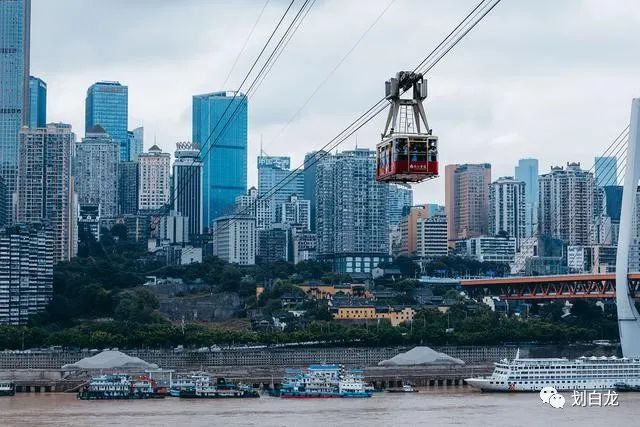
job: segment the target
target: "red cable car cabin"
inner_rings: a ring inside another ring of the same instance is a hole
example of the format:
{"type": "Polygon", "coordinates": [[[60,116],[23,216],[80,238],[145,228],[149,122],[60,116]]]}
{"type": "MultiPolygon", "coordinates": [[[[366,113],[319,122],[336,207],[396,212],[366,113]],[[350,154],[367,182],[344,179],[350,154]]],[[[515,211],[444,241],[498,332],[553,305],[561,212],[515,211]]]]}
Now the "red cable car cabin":
{"type": "Polygon", "coordinates": [[[420,182],[424,180],[438,177],[437,142],[437,136],[423,135],[396,134],[391,138],[386,139],[377,145],[377,180],[385,182],[420,182]]]}
{"type": "Polygon", "coordinates": [[[403,183],[424,181],[438,176],[438,138],[432,134],[427,122],[423,101],[427,97],[426,84],[422,75],[414,72],[400,71],[396,76],[387,81],[385,85],[386,99],[390,101],[390,107],[382,141],[377,146],[377,161],[376,180],[384,182],[399,182],[403,183]],[[412,91],[412,98],[403,98],[402,94],[412,91]]]}

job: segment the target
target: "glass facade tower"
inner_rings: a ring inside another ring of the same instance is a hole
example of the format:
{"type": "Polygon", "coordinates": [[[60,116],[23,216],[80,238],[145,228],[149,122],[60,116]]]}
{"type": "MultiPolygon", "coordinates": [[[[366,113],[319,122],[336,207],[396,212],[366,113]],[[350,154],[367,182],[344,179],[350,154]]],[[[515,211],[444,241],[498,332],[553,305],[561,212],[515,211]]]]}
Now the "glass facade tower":
{"type": "Polygon", "coordinates": [[[203,164],[203,222],[205,227],[210,228],[214,219],[230,212],[233,208],[236,197],[245,194],[247,189],[247,146],[248,142],[247,131],[248,112],[246,96],[240,93],[232,92],[217,92],[193,96],[193,142],[202,147],[201,159],[203,164]]]}
{"type": "Polygon", "coordinates": [[[525,159],[520,159],[515,169],[515,179],[525,182],[525,237],[529,237],[533,235],[537,226],[539,186],[538,179],[538,160],[533,158],[527,158],[525,159]]]}
{"type": "Polygon", "coordinates": [[[46,113],[47,91],[47,84],[41,79],[30,75],[29,84],[29,117],[28,124],[30,128],[42,128],[46,127],[46,113]]]}
{"type": "Polygon", "coordinates": [[[617,186],[617,158],[614,156],[606,156],[604,157],[595,157],[594,161],[595,167],[595,177],[597,187],[612,186],[617,186]]]}
{"type": "Polygon", "coordinates": [[[11,198],[16,186],[18,158],[19,136],[20,127],[28,123],[29,93],[30,14],[31,0],[14,0],[12,1],[0,1],[0,177],[4,179],[5,189],[4,194],[5,198],[4,206],[12,207],[11,198]]]}
{"type": "Polygon", "coordinates": [[[128,87],[120,84],[119,82],[110,82],[104,81],[93,84],[87,91],[85,111],[85,130],[90,129],[96,125],[99,125],[106,130],[110,137],[120,145],[120,160],[125,161],[130,160],[130,154],[128,128],[128,87]]]}

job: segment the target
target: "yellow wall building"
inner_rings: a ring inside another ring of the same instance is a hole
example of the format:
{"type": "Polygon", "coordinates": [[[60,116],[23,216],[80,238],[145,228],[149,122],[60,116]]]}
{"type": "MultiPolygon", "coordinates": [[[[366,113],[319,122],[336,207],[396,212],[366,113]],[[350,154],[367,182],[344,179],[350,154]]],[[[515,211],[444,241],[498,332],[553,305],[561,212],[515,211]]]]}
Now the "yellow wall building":
{"type": "Polygon", "coordinates": [[[392,326],[397,326],[404,322],[413,320],[413,318],[416,313],[414,309],[409,307],[404,308],[401,310],[395,310],[391,308],[379,311],[373,306],[355,306],[351,307],[339,307],[337,313],[334,314],[334,320],[370,320],[385,319],[389,320],[392,326]]]}

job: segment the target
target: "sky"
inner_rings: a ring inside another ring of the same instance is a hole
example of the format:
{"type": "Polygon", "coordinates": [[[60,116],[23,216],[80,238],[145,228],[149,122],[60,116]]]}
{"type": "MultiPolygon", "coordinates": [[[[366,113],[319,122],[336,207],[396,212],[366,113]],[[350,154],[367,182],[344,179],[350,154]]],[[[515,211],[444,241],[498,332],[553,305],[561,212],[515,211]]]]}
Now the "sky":
{"type": "MultiPolygon", "coordinates": [[[[512,175],[519,158],[532,157],[540,159],[540,174],[571,161],[579,161],[587,169],[628,123],[632,98],[640,95],[640,9],[634,0],[504,0],[428,74],[427,117],[435,135],[439,137],[441,164],[491,162],[493,178],[512,175]]],[[[113,79],[129,86],[129,128],[145,126],[145,150],[154,143],[173,154],[176,142],[191,140],[192,95],[237,88],[289,2],[279,0],[233,0],[32,0],[31,73],[48,83],[48,121],[70,122],[79,137],[84,136],[84,104],[87,88],[96,81],[113,79]],[[264,11],[236,64],[232,68],[264,6],[264,11]]],[[[320,148],[384,95],[384,81],[400,70],[413,69],[476,4],[475,0],[317,0],[299,29],[249,103],[249,187],[257,182],[256,158],[262,145],[267,155],[290,155],[295,166],[302,163],[305,153],[320,148]],[[384,14],[297,116],[299,109],[387,7],[384,14]]],[[[384,127],[383,113],[339,147],[339,151],[359,147],[374,148],[384,127]]],[[[444,202],[444,175],[437,179],[413,185],[415,203],[444,202]]]]}

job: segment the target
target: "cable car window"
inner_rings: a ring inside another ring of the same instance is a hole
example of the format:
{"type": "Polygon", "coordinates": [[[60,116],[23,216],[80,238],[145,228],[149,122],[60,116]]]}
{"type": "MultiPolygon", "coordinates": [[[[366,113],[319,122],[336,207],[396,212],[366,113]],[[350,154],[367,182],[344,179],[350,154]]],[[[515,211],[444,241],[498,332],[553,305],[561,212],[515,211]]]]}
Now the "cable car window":
{"type": "Polygon", "coordinates": [[[427,145],[426,141],[413,141],[410,146],[411,158],[411,162],[423,162],[427,161],[427,145]]]}
{"type": "Polygon", "coordinates": [[[432,162],[436,162],[437,160],[437,140],[433,139],[428,141],[428,161],[432,162]]]}
{"type": "Polygon", "coordinates": [[[408,144],[406,139],[395,140],[395,160],[398,161],[407,160],[408,156],[408,144]]]}

